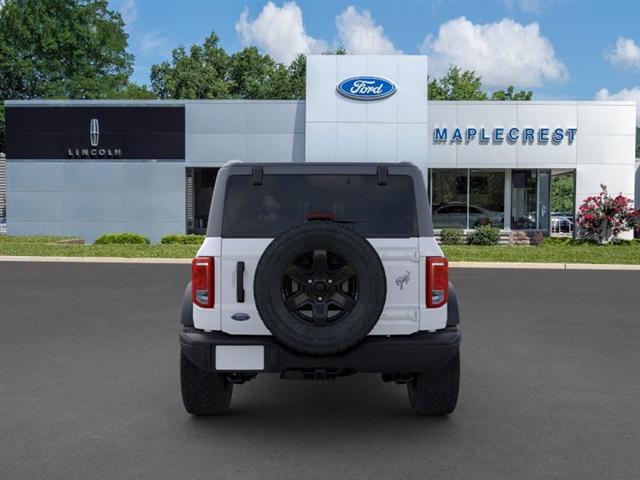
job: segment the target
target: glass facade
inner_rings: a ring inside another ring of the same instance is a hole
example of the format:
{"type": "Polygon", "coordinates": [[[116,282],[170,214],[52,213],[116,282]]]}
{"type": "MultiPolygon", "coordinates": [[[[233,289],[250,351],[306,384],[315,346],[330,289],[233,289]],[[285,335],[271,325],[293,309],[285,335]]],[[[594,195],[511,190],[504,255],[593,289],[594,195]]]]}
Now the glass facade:
{"type": "Polygon", "coordinates": [[[469,219],[468,228],[474,228],[484,225],[491,225],[495,227],[504,228],[505,171],[470,170],[469,182],[469,219]]]}
{"type": "Polygon", "coordinates": [[[431,170],[431,201],[434,227],[439,229],[444,228],[467,228],[467,206],[468,170],[450,170],[431,170]]]}
{"type": "Polygon", "coordinates": [[[513,170],[512,175],[511,206],[511,228],[517,230],[531,230],[536,228],[537,222],[536,208],[537,198],[537,172],[534,170],[513,170]]]}
{"type": "Polygon", "coordinates": [[[550,170],[503,170],[475,169],[429,169],[429,192],[432,206],[433,224],[436,229],[451,228],[473,229],[483,225],[490,225],[503,229],[524,230],[550,230],[550,170]]]}
{"type": "Polygon", "coordinates": [[[431,169],[429,180],[434,228],[438,229],[447,228],[475,228],[482,225],[492,225],[504,229],[504,205],[505,171],[455,169],[431,169]]]}

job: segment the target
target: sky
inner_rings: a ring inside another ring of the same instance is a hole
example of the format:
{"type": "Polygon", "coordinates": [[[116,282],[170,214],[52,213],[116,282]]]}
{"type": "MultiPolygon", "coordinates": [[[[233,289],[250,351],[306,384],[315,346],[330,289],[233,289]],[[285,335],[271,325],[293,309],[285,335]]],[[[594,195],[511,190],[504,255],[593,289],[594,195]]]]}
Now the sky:
{"type": "MultiPolygon", "coordinates": [[[[488,91],[513,85],[518,89],[532,90],[536,100],[635,100],[640,104],[640,0],[597,1],[525,0],[492,0],[458,1],[432,0],[307,1],[111,0],[111,7],[121,12],[129,35],[129,51],[135,55],[134,81],[148,85],[151,65],[171,58],[171,50],[179,45],[201,44],[206,36],[213,31],[220,37],[221,45],[230,53],[248,46],[255,46],[286,65],[299,53],[318,53],[341,46],[352,54],[427,54],[430,76],[441,76],[452,63],[480,74],[488,91]]],[[[640,126],[640,106],[637,120],[640,126]]]]}

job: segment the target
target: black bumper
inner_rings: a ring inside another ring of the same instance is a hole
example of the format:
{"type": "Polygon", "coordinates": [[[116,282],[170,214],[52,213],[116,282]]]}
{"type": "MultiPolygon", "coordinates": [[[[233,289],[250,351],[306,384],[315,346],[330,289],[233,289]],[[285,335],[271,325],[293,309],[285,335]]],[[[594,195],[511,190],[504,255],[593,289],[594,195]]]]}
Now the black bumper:
{"type": "Polygon", "coordinates": [[[437,369],[449,361],[458,351],[461,337],[458,328],[450,327],[434,332],[420,332],[410,335],[386,336],[371,336],[355,347],[341,354],[324,356],[314,356],[299,354],[279,344],[271,336],[246,336],[230,335],[219,332],[205,332],[189,327],[183,327],[180,334],[181,351],[202,370],[215,371],[215,347],[219,345],[230,346],[262,345],[265,351],[264,372],[309,371],[321,369],[384,373],[402,373],[425,372],[437,369]]]}

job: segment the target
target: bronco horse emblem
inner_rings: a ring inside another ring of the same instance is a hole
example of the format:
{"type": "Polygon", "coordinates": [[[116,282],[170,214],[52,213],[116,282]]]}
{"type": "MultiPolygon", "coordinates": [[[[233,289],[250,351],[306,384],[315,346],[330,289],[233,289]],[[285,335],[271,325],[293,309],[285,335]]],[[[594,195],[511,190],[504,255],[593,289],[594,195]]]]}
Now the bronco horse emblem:
{"type": "Polygon", "coordinates": [[[405,284],[408,284],[411,278],[411,274],[410,271],[406,271],[406,273],[396,278],[395,283],[399,288],[401,290],[403,290],[405,284]]]}

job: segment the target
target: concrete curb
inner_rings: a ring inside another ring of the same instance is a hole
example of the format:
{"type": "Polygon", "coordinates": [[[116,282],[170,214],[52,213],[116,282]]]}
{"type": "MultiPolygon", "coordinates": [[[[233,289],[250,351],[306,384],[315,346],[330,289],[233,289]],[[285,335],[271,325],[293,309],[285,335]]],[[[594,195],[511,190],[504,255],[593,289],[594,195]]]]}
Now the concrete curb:
{"type": "MultiPolygon", "coordinates": [[[[450,262],[449,267],[455,268],[513,269],[541,269],[564,270],[611,270],[640,271],[640,264],[590,264],[568,263],[539,263],[517,262],[450,262]]],[[[109,257],[73,257],[33,256],[0,256],[0,262],[39,262],[62,263],[105,263],[138,264],[191,264],[191,258],[131,258],[109,257]]]]}

